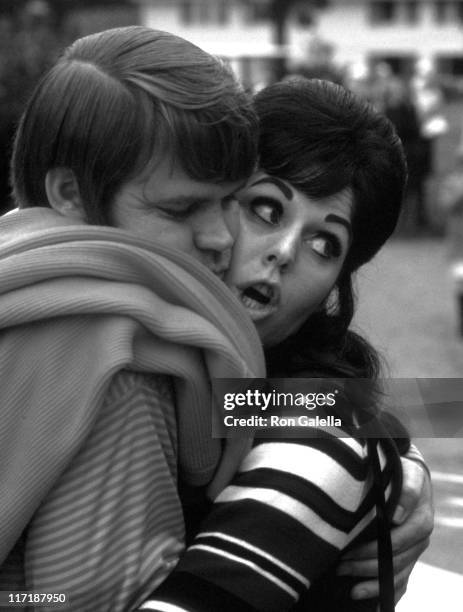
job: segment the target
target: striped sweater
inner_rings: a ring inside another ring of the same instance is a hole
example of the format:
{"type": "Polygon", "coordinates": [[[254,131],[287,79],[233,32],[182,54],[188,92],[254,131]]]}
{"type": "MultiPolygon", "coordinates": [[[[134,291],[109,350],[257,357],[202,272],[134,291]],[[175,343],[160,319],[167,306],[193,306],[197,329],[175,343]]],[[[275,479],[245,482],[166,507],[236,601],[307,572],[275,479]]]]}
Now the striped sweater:
{"type": "MultiPolygon", "coordinates": [[[[343,551],[376,538],[375,500],[366,442],[352,437],[337,437],[321,431],[319,437],[291,440],[259,441],[246,458],[234,480],[217,498],[200,531],[172,574],[140,609],[162,612],[257,612],[281,612],[292,609],[300,599],[301,610],[343,611],[360,609],[376,611],[377,601],[354,603],[349,596],[352,580],[335,576],[334,566],[343,551]]],[[[385,493],[388,510],[391,516],[402,487],[400,458],[394,441],[387,439],[376,445],[386,485],[385,493]]]]}
{"type": "Polygon", "coordinates": [[[170,378],[160,376],[149,376],[122,370],[113,379],[92,430],[80,451],[60,477],[31,520],[22,538],[16,544],[0,570],[0,590],[20,590],[33,589],[43,593],[65,592],[69,601],[69,610],[81,612],[99,610],[130,610],[142,601],[171,571],[184,547],[184,530],[181,507],[177,492],[177,444],[175,412],[170,378]]]}

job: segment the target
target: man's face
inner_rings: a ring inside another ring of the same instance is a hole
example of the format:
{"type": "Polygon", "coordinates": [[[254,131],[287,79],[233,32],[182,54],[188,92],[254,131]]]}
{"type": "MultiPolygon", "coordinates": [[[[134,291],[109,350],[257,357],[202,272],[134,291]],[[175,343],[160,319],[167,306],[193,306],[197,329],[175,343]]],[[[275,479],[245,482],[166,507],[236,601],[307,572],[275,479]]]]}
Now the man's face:
{"type": "Polygon", "coordinates": [[[229,265],[232,249],[238,229],[238,212],[232,195],[242,185],[242,181],[217,184],[197,181],[191,178],[177,165],[168,159],[156,165],[154,169],[150,166],[134,178],[123,185],[116,194],[111,209],[111,224],[138,236],[182,251],[205,265],[214,273],[222,277],[229,265]]]}

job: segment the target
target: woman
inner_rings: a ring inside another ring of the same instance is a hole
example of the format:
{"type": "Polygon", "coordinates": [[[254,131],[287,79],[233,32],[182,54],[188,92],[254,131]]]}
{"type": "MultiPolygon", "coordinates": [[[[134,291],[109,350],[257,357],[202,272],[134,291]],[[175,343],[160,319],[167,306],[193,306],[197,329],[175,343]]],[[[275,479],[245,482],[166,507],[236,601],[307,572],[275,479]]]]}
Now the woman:
{"type": "MultiPolygon", "coordinates": [[[[258,441],[231,483],[216,499],[211,513],[177,567],[155,595],[142,609],[167,610],[175,602],[175,610],[254,610],[280,612],[291,609],[302,596],[301,610],[377,610],[377,598],[355,603],[348,597],[352,582],[335,574],[335,566],[342,552],[371,538],[375,528],[374,511],[379,487],[383,511],[390,523],[400,491],[402,472],[398,454],[409,446],[398,424],[374,418],[384,437],[377,447],[356,424],[374,416],[375,384],[379,371],[377,354],[366,341],[349,329],[354,311],[352,274],[375,255],[393,231],[399,215],[406,181],[406,168],[402,147],[389,121],[337,85],[328,82],[297,80],[270,86],[257,95],[256,106],[260,121],[260,170],[237,195],[241,208],[240,229],[226,281],[254,322],[267,351],[268,373],[274,377],[314,377],[371,379],[373,388],[362,398],[365,405],[351,402],[352,394],[346,388],[343,407],[336,409],[349,431],[354,427],[354,437],[340,438],[326,433],[302,440],[258,441]],[[383,473],[370,480],[369,465],[376,465],[376,452],[380,455],[383,473]],[[391,434],[402,438],[394,442],[391,434]]],[[[381,603],[391,610],[394,595],[390,590],[381,603]]]]}

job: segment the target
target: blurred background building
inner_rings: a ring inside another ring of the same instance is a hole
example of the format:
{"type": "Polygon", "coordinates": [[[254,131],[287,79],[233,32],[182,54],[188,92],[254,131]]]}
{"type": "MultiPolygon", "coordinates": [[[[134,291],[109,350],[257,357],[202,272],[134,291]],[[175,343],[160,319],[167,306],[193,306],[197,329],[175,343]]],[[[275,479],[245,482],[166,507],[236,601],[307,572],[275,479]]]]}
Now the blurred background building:
{"type": "MultiPolygon", "coordinates": [[[[154,27],[162,26],[201,45],[211,52],[227,56],[238,64],[284,54],[290,64],[317,60],[313,53],[330,50],[329,59],[338,66],[362,74],[376,64],[385,61],[400,75],[410,76],[417,67],[427,70],[436,69],[440,74],[463,76],[463,2],[454,0],[195,0],[133,0],[139,4],[141,21],[154,27]]],[[[262,75],[252,73],[251,77],[258,80],[262,75]]]]}
{"type": "Polygon", "coordinates": [[[228,60],[246,87],[254,91],[290,73],[325,77],[346,84],[367,97],[397,121],[412,158],[414,203],[415,211],[410,222],[442,231],[444,223],[434,209],[427,211],[429,197],[435,201],[440,186],[434,175],[446,175],[454,161],[460,134],[460,100],[463,96],[463,1],[455,0],[50,0],[0,0],[0,194],[2,211],[9,207],[7,167],[14,125],[31,88],[62,47],[76,37],[110,27],[138,23],[176,33],[228,60]],[[415,122],[415,130],[403,131],[415,122]],[[442,145],[436,155],[437,141],[442,145]],[[415,180],[419,168],[422,176],[415,180]]]}

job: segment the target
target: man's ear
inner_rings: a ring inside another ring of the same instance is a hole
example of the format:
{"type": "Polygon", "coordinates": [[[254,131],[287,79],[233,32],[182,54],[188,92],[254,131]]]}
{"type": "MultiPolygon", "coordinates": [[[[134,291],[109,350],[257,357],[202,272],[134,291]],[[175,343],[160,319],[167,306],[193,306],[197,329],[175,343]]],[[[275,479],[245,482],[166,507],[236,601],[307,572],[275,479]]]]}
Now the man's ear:
{"type": "Polygon", "coordinates": [[[86,217],[77,181],[73,171],[65,167],[59,167],[51,169],[47,172],[45,180],[45,189],[50,206],[61,215],[75,219],[85,221],[86,217]]]}

